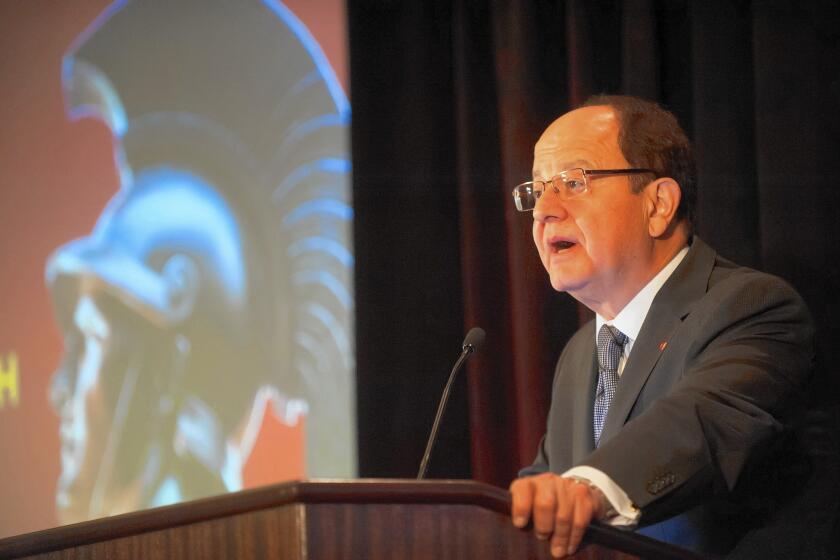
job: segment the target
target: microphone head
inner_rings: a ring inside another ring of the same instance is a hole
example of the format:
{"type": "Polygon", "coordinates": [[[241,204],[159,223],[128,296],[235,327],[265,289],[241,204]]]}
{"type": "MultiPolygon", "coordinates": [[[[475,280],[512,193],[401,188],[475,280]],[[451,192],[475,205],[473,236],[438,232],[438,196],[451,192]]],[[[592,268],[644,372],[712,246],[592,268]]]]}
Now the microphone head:
{"type": "Polygon", "coordinates": [[[462,347],[464,351],[474,352],[480,349],[485,339],[486,333],[481,327],[473,327],[467,334],[464,340],[462,347]]]}

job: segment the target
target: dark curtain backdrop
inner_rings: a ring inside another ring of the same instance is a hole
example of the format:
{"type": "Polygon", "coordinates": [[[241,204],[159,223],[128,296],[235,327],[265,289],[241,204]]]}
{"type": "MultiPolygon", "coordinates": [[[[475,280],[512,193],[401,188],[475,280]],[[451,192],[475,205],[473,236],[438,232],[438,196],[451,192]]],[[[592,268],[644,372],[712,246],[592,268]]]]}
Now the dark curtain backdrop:
{"type": "MultiPolygon", "coordinates": [[[[457,1],[349,0],[356,265],[359,464],[361,476],[414,477],[440,394],[465,332],[476,324],[487,330],[487,342],[456,386],[429,472],[431,477],[471,477],[504,487],[533,456],[544,427],[554,363],[567,339],[590,314],[566,295],[552,292],[531,241],[529,216],[514,212],[509,192],[515,184],[529,179],[534,141],[553,119],[594,93],[628,93],[656,100],[675,112],[695,143],[700,179],[698,233],[724,256],[788,279],[808,300],[818,326],[822,358],[828,355],[838,340],[840,232],[840,26],[833,1],[709,1],[461,0],[457,1]]],[[[827,360],[820,364],[817,391],[827,405],[837,399],[839,370],[827,360]]]]}

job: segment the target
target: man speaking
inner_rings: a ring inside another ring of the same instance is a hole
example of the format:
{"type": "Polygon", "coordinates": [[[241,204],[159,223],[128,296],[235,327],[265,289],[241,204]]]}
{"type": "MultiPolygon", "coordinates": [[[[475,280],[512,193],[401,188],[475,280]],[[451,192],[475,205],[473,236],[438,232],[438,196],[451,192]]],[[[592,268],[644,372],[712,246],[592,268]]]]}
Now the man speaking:
{"type": "Polygon", "coordinates": [[[521,528],[531,522],[538,536],[550,540],[552,556],[573,554],[591,520],[639,530],[651,536],[702,552],[725,553],[733,549],[745,533],[769,519],[778,505],[782,479],[792,471],[793,453],[782,453],[799,392],[811,374],[814,352],[812,320],[801,297],[780,279],[726,262],[692,232],[697,180],[690,145],[674,116],[653,103],[630,97],[601,95],[550,124],[534,148],[533,181],[517,186],[513,193],[518,210],[533,212],[533,238],[553,288],[570,294],[597,315],[568,342],[557,364],[547,428],[534,461],[511,486],[513,523],[521,528]]]}

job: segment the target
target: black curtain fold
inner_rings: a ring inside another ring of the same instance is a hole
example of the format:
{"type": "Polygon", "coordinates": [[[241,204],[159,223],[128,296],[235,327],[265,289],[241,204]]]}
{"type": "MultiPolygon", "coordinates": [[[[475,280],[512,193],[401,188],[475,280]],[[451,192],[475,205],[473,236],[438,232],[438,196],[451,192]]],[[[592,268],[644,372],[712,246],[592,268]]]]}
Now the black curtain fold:
{"type": "MultiPolygon", "coordinates": [[[[451,11],[446,3],[417,3],[387,2],[349,5],[353,118],[369,124],[352,127],[352,152],[354,164],[354,241],[356,262],[357,396],[360,475],[383,477],[410,477],[416,474],[436,403],[463,338],[463,299],[461,291],[458,192],[454,175],[455,152],[451,143],[455,130],[452,80],[451,11]]],[[[433,463],[430,473],[433,477],[444,464],[450,477],[470,476],[466,406],[453,407],[441,431],[440,450],[465,449],[433,463]]],[[[459,385],[452,401],[464,403],[466,388],[459,385]]]]}
{"type": "MultiPolygon", "coordinates": [[[[828,2],[799,3],[792,0],[718,2],[647,0],[550,0],[381,2],[349,0],[355,212],[359,463],[362,476],[414,476],[443,384],[467,329],[477,324],[487,331],[487,343],[456,387],[429,473],[435,477],[470,477],[504,486],[532,459],[544,427],[554,363],[567,339],[590,314],[567,296],[552,292],[531,240],[531,218],[514,210],[509,190],[530,177],[533,145],[543,129],[555,118],[593,93],[628,93],[654,99],[675,112],[695,143],[700,183],[697,231],[726,257],[785,277],[805,296],[816,318],[822,358],[830,355],[837,332],[840,207],[840,23],[828,2]]],[[[837,402],[840,371],[825,359],[818,368],[818,391],[826,403],[837,402]]]]}
{"type": "Polygon", "coordinates": [[[736,262],[752,267],[760,266],[759,210],[760,206],[756,169],[755,114],[754,102],[755,88],[752,40],[752,15],[748,5],[734,3],[717,5],[714,10],[696,3],[692,10],[692,62],[695,72],[693,101],[695,154],[698,164],[698,179],[704,194],[698,198],[698,230],[702,231],[708,242],[736,262]]]}

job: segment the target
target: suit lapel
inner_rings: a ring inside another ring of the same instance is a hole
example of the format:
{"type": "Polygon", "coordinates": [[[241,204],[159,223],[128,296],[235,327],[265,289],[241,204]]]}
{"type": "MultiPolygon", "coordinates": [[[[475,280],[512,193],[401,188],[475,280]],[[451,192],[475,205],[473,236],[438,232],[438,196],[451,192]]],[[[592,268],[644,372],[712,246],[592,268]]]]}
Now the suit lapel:
{"type": "Polygon", "coordinates": [[[622,374],[600,438],[605,441],[618,433],[627,420],[633,406],[671,337],[691,310],[696,301],[705,294],[715,258],[715,252],[696,236],[689,252],[656,296],[646,317],[622,374]]]}
{"type": "Polygon", "coordinates": [[[591,321],[585,329],[590,335],[585,339],[590,342],[584,346],[574,355],[573,370],[575,374],[575,384],[574,391],[570,392],[572,400],[573,418],[574,427],[570,430],[571,436],[572,465],[576,465],[594,451],[593,420],[593,405],[597,383],[598,370],[596,353],[595,334],[595,322],[591,321]]]}

